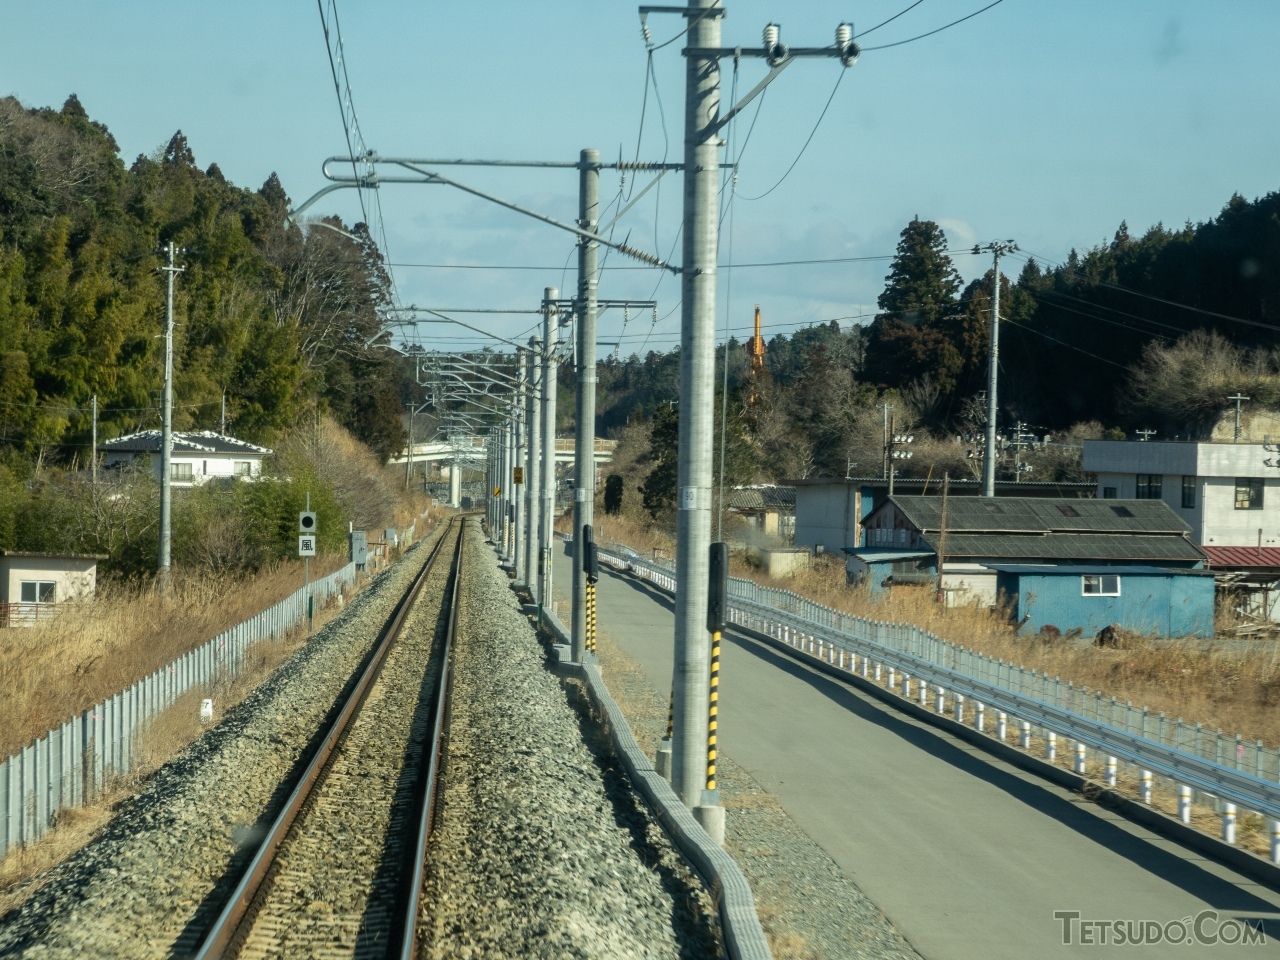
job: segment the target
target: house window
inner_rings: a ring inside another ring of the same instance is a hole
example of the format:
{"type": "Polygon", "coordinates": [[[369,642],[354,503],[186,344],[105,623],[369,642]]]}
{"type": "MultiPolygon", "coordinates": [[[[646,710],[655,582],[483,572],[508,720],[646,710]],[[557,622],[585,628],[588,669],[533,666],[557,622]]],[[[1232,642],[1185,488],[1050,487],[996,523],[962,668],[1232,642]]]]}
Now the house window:
{"type": "Polygon", "coordinates": [[[234,475],[237,477],[249,477],[251,474],[251,462],[247,461],[234,461],[234,475]]]}
{"type": "Polygon", "coordinates": [[[1120,576],[1112,574],[1082,575],[1082,596],[1120,596],[1120,576]]]}
{"type": "Polygon", "coordinates": [[[53,604],[56,599],[56,584],[52,581],[20,581],[20,597],[22,603],[31,604],[53,604]]]}
{"type": "Polygon", "coordinates": [[[1183,475],[1182,480],[1182,489],[1181,506],[1185,509],[1194,509],[1196,505],[1196,477],[1183,475]]]}
{"type": "Polygon", "coordinates": [[[1157,500],[1162,498],[1162,484],[1163,476],[1156,474],[1136,474],[1136,499],[1144,499],[1157,500]]]}
{"type": "Polygon", "coordinates": [[[1102,495],[1103,499],[1117,499],[1117,487],[1113,486],[1104,486],[1102,495]]]}
{"type": "Polygon", "coordinates": [[[1251,478],[1236,478],[1235,485],[1235,509],[1263,509],[1263,480],[1251,478]]]}
{"type": "Polygon", "coordinates": [[[190,481],[193,477],[193,468],[191,463],[171,463],[171,480],[190,481]]]}

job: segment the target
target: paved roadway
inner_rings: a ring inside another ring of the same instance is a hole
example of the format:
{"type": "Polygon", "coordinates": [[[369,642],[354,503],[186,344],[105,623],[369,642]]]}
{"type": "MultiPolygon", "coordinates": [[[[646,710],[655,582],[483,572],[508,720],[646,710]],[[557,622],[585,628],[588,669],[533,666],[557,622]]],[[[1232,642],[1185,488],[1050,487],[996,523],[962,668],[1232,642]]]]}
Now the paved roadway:
{"type": "MultiPolygon", "coordinates": [[[[722,649],[719,739],[723,753],[742,765],[896,925],[908,941],[928,960],[1030,960],[1041,957],[1181,957],[1268,956],[1280,953],[1280,894],[1070,793],[1000,761],[841,682],[795,662],[760,642],[729,632],[722,649]],[[1079,911],[1085,920],[1174,922],[1210,907],[1229,916],[1266,918],[1267,946],[1062,946],[1063,924],[1054,911],[1079,911]]],[[[603,567],[597,594],[599,627],[638,663],[656,689],[670,689],[673,618],[670,598],[603,567]]],[[[555,577],[562,590],[569,584],[570,562],[557,548],[555,577]]]]}

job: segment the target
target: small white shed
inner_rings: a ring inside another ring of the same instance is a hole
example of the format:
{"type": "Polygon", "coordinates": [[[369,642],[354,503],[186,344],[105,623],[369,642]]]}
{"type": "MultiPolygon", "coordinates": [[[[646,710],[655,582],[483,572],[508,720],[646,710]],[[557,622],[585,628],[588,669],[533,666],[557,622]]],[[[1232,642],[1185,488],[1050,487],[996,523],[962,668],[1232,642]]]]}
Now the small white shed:
{"type": "Polygon", "coordinates": [[[0,550],[0,626],[27,625],[53,615],[57,605],[70,600],[92,598],[96,590],[96,568],[99,561],[107,559],[106,555],[64,554],[0,550]]]}

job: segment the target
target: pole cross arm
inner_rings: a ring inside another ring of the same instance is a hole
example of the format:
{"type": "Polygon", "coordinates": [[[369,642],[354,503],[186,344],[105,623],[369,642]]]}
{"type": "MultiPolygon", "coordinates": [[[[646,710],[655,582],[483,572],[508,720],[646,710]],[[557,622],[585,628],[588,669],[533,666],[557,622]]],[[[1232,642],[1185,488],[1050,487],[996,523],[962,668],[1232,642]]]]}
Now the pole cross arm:
{"type": "MultiPolygon", "coordinates": [[[[637,249],[625,243],[614,242],[596,232],[551,217],[424,168],[422,162],[409,159],[395,159],[381,162],[393,162],[419,176],[409,178],[396,178],[380,176],[377,182],[397,182],[447,185],[537,220],[616,250],[623,254],[648,265],[666,270],[674,274],[679,274],[681,269],[648,252],[637,249]]],[[[322,171],[326,178],[345,185],[356,185],[359,178],[340,175],[330,171],[329,164],[338,157],[325,162],[322,171]]],[[[375,163],[381,159],[374,155],[370,159],[375,163]]],[[[556,166],[553,162],[546,166],[556,166]]],[[[574,167],[578,164],[568,164],[574,167]]]]}

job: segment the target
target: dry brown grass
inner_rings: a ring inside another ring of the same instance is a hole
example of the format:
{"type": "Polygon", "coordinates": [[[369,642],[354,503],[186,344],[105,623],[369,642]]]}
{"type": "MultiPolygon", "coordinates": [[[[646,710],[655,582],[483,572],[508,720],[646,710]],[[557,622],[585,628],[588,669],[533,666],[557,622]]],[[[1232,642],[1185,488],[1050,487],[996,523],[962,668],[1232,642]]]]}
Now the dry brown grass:
{"type": "MultiPolygon", "coordinates": [[[[137,766],[129,775],[111,780],[106,791],[82,807],[59,811],[52,829],[40,840],[11,849],[0,862],[0,916],[19,905],[39,889],[48,872],[93,840],[112,817],[119,805],[136,791],[142,781],[210,728],[199,720],[200,701],[207,695],[214,699],[215,709],[214,723],[274,673],[277,669],[310,639],[304,630],[293,630],[277,641],[264,640],[248,648],[241,672],[234,678],[220,678],[210,691],[192,690],[180,697],[145,727],[133,752],[137,766]]],[[[342,611],[336,601],[316,612],[316,630],[342,611]]],[[[357,591],[369,582],[362,577],[356,584],[357,591]]]]}
{"type": "MultiPolygon", "coordinates": [[[[271,606],[303,585],[302,562],[292,560],[247,577],[215,577],[205,574],[176,572],[172,589],[163,595],[153,586],[105,586],[95,601],[67,605],[55,619],[30,628],[0,629],[0,755],[7,756],[98,701],[112,695],[230,627],[271,606]]],[[[312,575],[315,579],[345,565],[345,557],[325,556],[312,563],[312,575]]]]}

